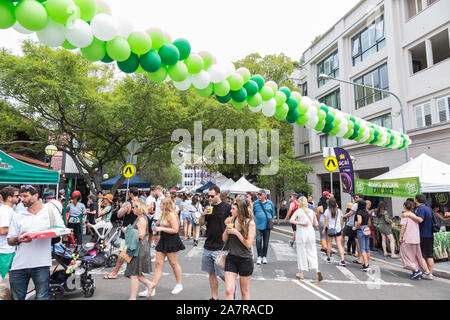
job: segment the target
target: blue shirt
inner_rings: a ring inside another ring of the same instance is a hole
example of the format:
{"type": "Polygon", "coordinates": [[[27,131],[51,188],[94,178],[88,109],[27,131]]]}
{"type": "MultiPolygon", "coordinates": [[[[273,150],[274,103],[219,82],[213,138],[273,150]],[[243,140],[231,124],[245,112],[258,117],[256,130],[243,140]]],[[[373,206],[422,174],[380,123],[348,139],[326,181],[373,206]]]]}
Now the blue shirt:
{"type": "Polygon", "coordinates": [[[423,204],[419,207],[418,207],[415,214],[419,217],[423,219],[422,223],[419,224],[420,233],[420,237],[423,238],[433,238],[432,225],[432,213],[431,209],[424,204],[423,204]]]}
{"type": "Polygon", "coordinates": [[[270,200],[265,200],[267,201],[263,203],[259,200],[258,200],[254,202],[253,208],[255,219],[256,228],[259,230],[266,230],[267,228],[267,220],[266,215],[263,210],[261,206],[261,205],[265,207],[264,208],[266,212],[269,219],[273,219],[275,215],[275,208],[273,204],[270,200]]]}

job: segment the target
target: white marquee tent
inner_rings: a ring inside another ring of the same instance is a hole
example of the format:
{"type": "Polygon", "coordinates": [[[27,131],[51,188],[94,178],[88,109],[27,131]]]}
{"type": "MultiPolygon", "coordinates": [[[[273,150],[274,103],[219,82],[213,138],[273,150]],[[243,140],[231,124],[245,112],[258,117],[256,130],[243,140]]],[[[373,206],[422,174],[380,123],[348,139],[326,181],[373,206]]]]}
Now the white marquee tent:
{"type": "Polygon", "coordinates": [[[435,159],[425,154],[421,154],[421,155],[398,167],[388,172],[373,178],[370,180],[395,179],[404,178],[419,177],[421,185],[421,192],[424,193],[450,192],[450,165],[435,159]]]}
{"type": "MultiPolygon", "coordinates": [[[[227,191],[233,194],[244,194],[247,192],[257,192],[262,189],[252,184],[243,176],[234,184],[229,187],[227,191]]],[[[265,190],[267,194],[270,194],[270,190],[265,190]]]]}

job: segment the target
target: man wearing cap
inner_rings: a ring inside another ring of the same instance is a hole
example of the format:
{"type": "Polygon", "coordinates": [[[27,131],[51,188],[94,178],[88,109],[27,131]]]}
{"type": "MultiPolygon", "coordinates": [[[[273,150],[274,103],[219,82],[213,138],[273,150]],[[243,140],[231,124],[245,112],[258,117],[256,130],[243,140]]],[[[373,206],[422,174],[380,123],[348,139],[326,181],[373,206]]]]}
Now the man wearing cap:
{"type": "Polygon", "coordinates": [[[267,195],[265,190],[260,190],[258,193],[258,200],[255,201],[253,208],[255,218],[256,228],[256,244],[258,256],[256,264],[267,264],[268,262],[266,257],[268,251],[270,235],[270,230],[268,227],[268,219],[273,219],[275,215],[275,208],[272,202],[267,199],[267,195]]]}
{"type": "Polygon", "coordinates": [[[114,198],[112,194],[108,194],[102,198],[99,202],[101,207],[99,210],[98,215],[98,219],[97,217],[96,222],[98,222],[102,220],[106,222],[110,222],[112,215],[113,211],[112,210],[112,206],[114,198]]]}

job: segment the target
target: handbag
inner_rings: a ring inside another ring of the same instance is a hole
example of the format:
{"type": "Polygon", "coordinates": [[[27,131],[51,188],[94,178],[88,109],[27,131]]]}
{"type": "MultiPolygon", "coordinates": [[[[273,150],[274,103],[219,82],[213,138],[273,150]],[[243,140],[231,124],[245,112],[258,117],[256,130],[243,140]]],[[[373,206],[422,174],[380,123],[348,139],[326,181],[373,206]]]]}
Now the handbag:
{"type": "Polygon", "coordinates": [[[266,211],[264,207],[261,202],[259,203],[263,210],[266,216],[267,222],[267,228],[268,230],[272,230],[274,226],[273,221],[273,219],[269,219],[266,211]]]}
{"type": "Polygon", "coordinates": [[[222,270],[226,269],[225,268],[226,258],[228,253],[223,251],[224,247],[225,247],[226,243],[225,243],[219,254],[215,260],[215,265],[222,270]]]}
{"type": "Polygon", "coordinates": [[[365,227],[362,231],[363,235],[366,236],[370,236],[370,229],[369,227],[365,227]]]}
{"type": "Polygon", "coordinates": [[[336,228],[337,220],[339,216],[339,211],[337,215],[336,215],[334,228],[327,228],[327,235],[331,237],[335,237],[338,233],[336,228]]]}

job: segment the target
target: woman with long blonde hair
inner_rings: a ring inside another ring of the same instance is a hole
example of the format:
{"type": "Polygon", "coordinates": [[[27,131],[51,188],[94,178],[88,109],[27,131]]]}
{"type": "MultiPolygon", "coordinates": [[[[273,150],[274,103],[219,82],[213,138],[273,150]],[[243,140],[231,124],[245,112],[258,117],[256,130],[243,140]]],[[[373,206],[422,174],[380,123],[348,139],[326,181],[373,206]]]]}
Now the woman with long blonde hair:
{"type": "Polygon", "coordinates": [[[162,271],[165,258],[167,258],[176,278],[176,285],[171,294],[179,294],[184,289],[181,283],[182,277],[182,271],[180,266],[178,263],[178,251],[184,250],[185,248],[178,234],[179,226],[178,216],[175,211],[174,202],[169,198],[162,199],[160,204],[162,212],[161,217],[159,221],[159,225],[152,228],[154,232],[161,232],[161,236],[157,246],[155,247],[156,252],[155,271],[153,277],[151,289],[149,289],[149,296],[158,283],[162,275],[162,271]]]}
{"type": "MultiPolygon", "coordinates": [[[[140,244],[139,252],[138,256],[132,258],[125,271],[125,276],[130,278],[131,282],[130,291],[130,300],[136,300],[138,290],[139,282],[143,283],[148,289],[151,289],[152,282],[147,279],[144,275],[144,273],[148,274],[152,271],[151,266],[150,247],[148,242],[148,238],[150,230],[146,215],[148,211],[146,204],[142,199],[132,201],[132,209],[137,218],[131,226],[138,231],[138,237],[140,244]]],[[[126,232],[126,227],[121,230],[126,232]]]]}
{"type": "Polygon", "coordinates": [[[296,238],[297,260],[299,273],[295,276],[301,280],[304,280],[304,271],[308,271],[310,268],[315,270],[319,281],[320,281],[324,278],[318,268],[318,257],[316,247],[316,236],[315,229],[319,226],[315,212],[308,208],[307,197],[300,197],[298,201],[298,209],[293,214],[289,223],[297,225],[296,232],[296,238]]]}

